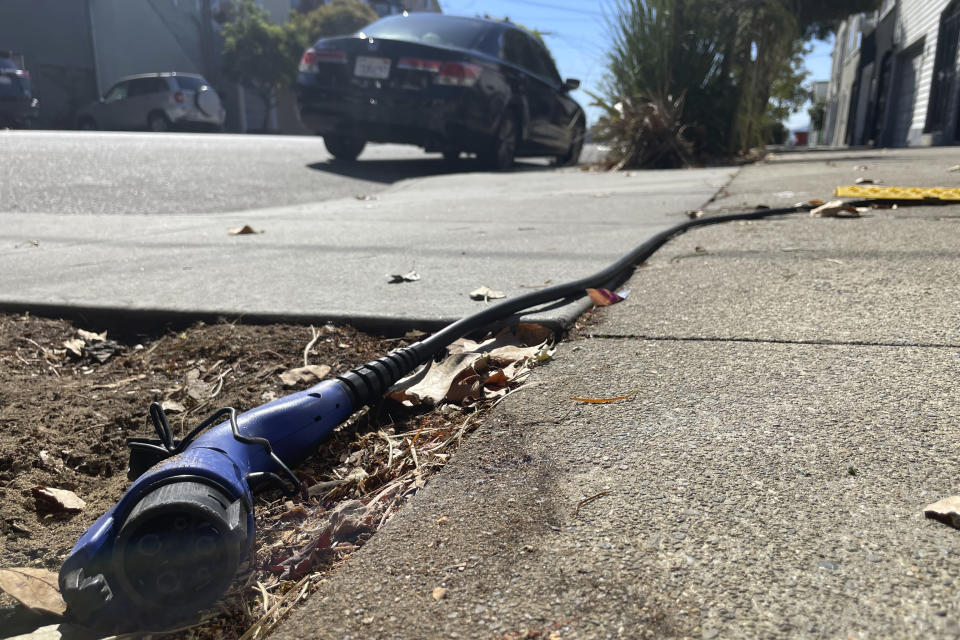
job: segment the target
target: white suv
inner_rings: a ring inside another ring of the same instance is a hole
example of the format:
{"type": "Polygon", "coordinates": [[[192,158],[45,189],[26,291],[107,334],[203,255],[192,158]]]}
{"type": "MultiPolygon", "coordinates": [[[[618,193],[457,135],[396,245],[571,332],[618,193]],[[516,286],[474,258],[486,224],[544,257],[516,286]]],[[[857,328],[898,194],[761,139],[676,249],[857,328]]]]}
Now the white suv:
{"type": "Polygon", "coordinates": [[[97,102],[92,103],[80,110],[77,120],[78,129],[147,129],[153,131],[166,131],[173,127],[200,128],[211,130],[222,130],[226,113],[216,92],[201,75],[187,73],[170,72],[134,75],[121,79],[97,102]]]}

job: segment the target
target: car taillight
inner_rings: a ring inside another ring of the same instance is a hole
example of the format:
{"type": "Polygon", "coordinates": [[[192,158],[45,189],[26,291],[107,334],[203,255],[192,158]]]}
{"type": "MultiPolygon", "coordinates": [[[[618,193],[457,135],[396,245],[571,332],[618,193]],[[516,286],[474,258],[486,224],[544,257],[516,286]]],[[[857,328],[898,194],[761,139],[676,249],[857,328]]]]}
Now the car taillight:
{"type": "Polygon", "coordinates": [[[305,51],[300,61],[299,68],[299,72],[317,72],[319,63],[325,63],[344,64],[348,61],[346,52],[331,50],[315,50],[311,48],[305,51]]]}
{"type": "Polygon", "coordinates": [[[174,93],[174,100],[178,103],[183,103],[184,101],[184,94],[180,91],[178,91],[174,93]]]}
{"type": "Polygon", "coordinates": [[[22,77],[27,80],[30,80],[30,75],[29,71],[25,70],[17,70],[15,73],[16,76],[22,77]]]}
{"type": "Polygon", "coordinates": [[[308,48],[302,55],[298,68],[299,72],[315,72],[317,68],[317,57],[316,53],[312,48],[308,48]]]}
{"type": "Polygon", "coordinates": [[[404,69],[436,73],[440,72],[443,65],[440,61],[422,59],[405,57],[399,59],[396,66],[399,69],[404,69]]]}
{"type": "Polygon", "coordinates": [[[472,63],[448,62],[443,65],[434,80],[436,84],[448,86],[456,86],[471,87],[476,83],[483,68],[472,63]]]}

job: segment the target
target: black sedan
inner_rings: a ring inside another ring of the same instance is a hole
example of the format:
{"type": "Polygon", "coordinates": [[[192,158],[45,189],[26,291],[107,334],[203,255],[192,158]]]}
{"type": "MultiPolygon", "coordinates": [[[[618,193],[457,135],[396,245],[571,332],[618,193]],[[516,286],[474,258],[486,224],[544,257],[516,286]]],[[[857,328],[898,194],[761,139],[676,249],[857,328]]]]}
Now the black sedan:
{"type": "Polygon", "coordinates": [[[23,67],[22,57],[12,52],[0,51],[0,126],[27,127],[39,114],[38,100],[31,95],[30,74],[23,67]]]}
{"type": "Polygon", "coordinates": [[[586,130],[583,108],[567,94],[580,85],[576,79],[561,80],[551,56],[535,36],[508,22],[425,13],[409,13],[380,19],[352,36],[321,39],[302,55],[296,88],[300,117],[303,125],[324,137],[326,147],[336,159],[349,161],[357,158],[367,141],[414,144],[430,151],[441,151],[449,162],[458,158],[461,152],[475,153],[488,167],[506,171],[518,156],[553,156],[559,164],[577,164],[586,130]]]}

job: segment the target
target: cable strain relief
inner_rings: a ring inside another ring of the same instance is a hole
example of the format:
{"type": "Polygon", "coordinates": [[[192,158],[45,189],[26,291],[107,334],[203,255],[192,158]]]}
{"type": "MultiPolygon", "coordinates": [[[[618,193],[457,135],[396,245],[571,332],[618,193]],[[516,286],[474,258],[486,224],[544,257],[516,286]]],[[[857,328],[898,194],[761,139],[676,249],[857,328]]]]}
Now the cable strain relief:
{"type": "Polygon", "coordinates": [[[414,370],[422,362],[415,351],[409,348],[404,348],[362,365],[338,377],[343,384],[355,408],[371,404],[377,401],[399,380],[414,370]]]}

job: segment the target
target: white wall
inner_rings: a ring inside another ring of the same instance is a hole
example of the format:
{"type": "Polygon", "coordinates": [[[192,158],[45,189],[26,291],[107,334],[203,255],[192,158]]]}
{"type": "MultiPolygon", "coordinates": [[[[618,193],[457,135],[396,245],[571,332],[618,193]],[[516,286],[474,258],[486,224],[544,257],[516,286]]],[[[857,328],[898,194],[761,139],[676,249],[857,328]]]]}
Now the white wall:
{"type": "Polygon", "coordinates": [[[925,36],[922,55],[920,59],[912,119],[907,141],[910,145],[929,144],[929,140],[923,138],[923,129],[925,125],[935,58],[940,15],[950,0],[901,0],[897,31],[899,51],[907,50],[925,36]]]}
{"type": "Polygon", "coordinates": [[[185,12],[195,11],[195,1],[171,0],[91,0],[91,16],[95,38],[95,46],[101,95],[121,77],[141,73],[172,71],[202,73],[202,61],[199,49],[199,34],[197,28],[185,28],[185,12]]]}

